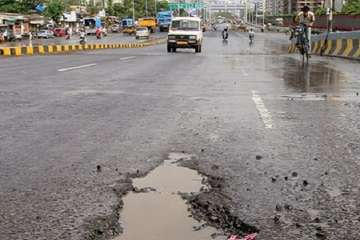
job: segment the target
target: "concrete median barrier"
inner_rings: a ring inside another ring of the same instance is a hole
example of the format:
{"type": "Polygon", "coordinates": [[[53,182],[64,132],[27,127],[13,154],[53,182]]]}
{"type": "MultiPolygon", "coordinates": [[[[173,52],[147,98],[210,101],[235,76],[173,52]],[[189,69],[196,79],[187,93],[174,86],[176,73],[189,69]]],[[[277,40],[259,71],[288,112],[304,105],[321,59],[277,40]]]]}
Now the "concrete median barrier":
{"type": "MultiPolygon", "coordinates": [[[[360,30],[355,32],[346,32],[334,33],[326,34],[326,33],[319,35],[312,36],[311,43],[311,53],[316,55],[341,57],[353,59],[360,60],[360,30]]],[[[289,53],[296,53],[297,49],[294,40],[289,47],[289,53]]]]}
{"type": "Polygon", "coordinates": [[[83,51],[104,49],[108,49],[131,48],[141,48],[154,45],[159,44],[166,42],[166,38],[160,38],[158,39],[154,39],[147,41],[136,43],[127,43],[105,44],[85,44],[63,45],[46,45],[30,46],[8,47],[4,47],[0,48],[0,56],[8,57],[13,56],[28,56],[50,54],[60,54],[78,51],[83,51]]]}

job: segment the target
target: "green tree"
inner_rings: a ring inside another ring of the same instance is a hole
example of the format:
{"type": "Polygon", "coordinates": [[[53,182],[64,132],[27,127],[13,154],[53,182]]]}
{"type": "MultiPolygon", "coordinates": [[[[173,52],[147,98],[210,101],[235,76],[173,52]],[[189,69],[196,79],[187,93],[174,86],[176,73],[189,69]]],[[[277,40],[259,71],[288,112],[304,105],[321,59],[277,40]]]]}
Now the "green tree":
{"type": "Polygon", "coordinates": [[[61,0],[51,0],[48,2],[44,15],[50,18],[56,22],[58,22],[60,18],[63,14],[65,10],[65,3],[61,0]]]}
{"type": "Polygon", "coordinates": [[[168,4],[169,2],[165,0],[164,0],[157,2],[157,10],[160,11],[164,11],[168,10],[169,6],[168,8],[169,5],[168,4]]]}
{"type": "Polygon", "coordinates": [[[360,1],[358,0],[348,0],[346,4],[344,6],[342,10],[343,13],[347,14],[356,15],[360,14],[360,1]]]}
{"type": "Polygon", "coordinates": [[[315,15],[318,16],[326,15],[326,8],[322,7],[320,7],[315,10],[315,15]]]}
{"type": "Polygon", "coordinates": [[[107,15],[113,16],[114,15],[113,0],[107,0],[107,7],[106,11],[107,15]]]}
{"type": "Polygon", "coordinates": [[[44,0],[24,0],[20,1],[14,0],[0,0],[0,12],[7,12],[18,13],[22,13],[26,14],[27,13],[31,10],[34,10],[37,4],[44,2],[44,0]]]}

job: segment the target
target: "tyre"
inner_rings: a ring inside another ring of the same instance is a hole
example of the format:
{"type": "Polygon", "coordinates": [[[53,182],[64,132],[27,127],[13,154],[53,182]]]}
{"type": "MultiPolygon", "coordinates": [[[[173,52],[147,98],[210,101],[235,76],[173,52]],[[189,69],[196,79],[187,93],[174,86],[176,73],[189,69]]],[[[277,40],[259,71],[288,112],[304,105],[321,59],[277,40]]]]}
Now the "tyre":
{"type": "Polygon", "coordinates": [[[195,52],[197,53],[201,53],[201,45],[199,45],[195,47],[195,52]]]}

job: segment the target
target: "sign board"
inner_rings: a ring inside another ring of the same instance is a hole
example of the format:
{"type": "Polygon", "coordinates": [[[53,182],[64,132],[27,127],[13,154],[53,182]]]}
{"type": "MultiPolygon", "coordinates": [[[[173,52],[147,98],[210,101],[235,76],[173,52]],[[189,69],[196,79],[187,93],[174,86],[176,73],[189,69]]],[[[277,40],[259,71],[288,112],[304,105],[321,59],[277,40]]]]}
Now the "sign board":
{"type": "Polygon", "coordinates": [[[169,10],[170,10],[174,11],[172,10],[183,9],[201,9],[205,7],[206,5],[204,3],[198,2],[200,3],[170,3],[168,4],[169,10]]]}

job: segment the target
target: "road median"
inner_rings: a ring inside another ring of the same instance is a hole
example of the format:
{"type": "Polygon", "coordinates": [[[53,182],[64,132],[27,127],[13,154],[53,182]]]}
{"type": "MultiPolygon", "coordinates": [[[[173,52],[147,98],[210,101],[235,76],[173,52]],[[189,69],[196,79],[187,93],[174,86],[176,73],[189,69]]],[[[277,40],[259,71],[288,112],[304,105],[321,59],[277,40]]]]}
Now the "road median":
{"type": "Polygon", "coordinates": [[[31,56],[35,55],[56,54],[61,54],[69,52],[82,51],[96,50],[103,49],[109,49],[132,48],[141,48],[163,43],[167,40],[164,38],[159,38],[141,42],[119,43],[107,43],[85,44],[53,44],[47,45],[29,46],[7,47],[0,47],[0,56],[6,57],[17,56],[31,56]]]}
{"type": "MultiPolygon", "coordinates": [[[[360,60],[360,30],[355,32],[340,32],[327,34],[327,33],[322,34],[313,36],[311,42],[311,53],[315,55],[328,56],[340,57],[352,59],[360,60]]],[[[294,53],[298,52],[296,47],[295,40],[289,47],[289,53],[294,53]]]]}

